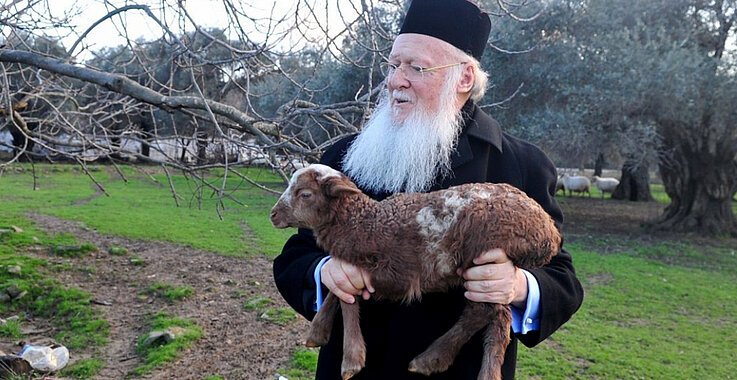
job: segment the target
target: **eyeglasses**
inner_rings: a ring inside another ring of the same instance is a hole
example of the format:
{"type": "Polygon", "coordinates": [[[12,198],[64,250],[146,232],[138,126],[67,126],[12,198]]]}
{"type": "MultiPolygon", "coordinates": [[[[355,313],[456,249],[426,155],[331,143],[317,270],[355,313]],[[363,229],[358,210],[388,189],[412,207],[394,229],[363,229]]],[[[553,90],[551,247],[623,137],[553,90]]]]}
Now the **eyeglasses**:
{"type": "Polygon", "coordinates": [[[387,78],[391,77],[397,70],[402,70],[406,79],[410,81],[416,81],[424,79],[425,74],[430,72],[459,65],[465,64],[468,62],[461,62],[437,66],[428,68],[424,68],[416,65],[408,65],[396,64],[388,62],[381,62],[380,67],[381,73],[387,78]]]}

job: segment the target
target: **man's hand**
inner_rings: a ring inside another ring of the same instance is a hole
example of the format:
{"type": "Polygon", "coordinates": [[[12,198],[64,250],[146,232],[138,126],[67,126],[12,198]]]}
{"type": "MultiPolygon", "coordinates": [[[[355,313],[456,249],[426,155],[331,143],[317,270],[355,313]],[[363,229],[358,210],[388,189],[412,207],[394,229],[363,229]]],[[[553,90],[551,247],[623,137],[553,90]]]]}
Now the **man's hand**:
{"type": "Polygon", "coordinates": [[[354,295],[362,295],[364,300],[368,300],[371,294],[374,290],[371,284],[369,273],[362,269],[339,259],[331,258],[321,267],[321,281],[331,292],[346,303],[351,303],[355,302],[354,295]]]}
{"type": "Polygon", "coordinates": [[[465,280],[464,286],[467,290],[465,297],[471,301],[504,304],[510,304],[524,309],[528,293],[526,277],[509,259],[502,249],[491,249],[473,260],[474,265],[461,274],[465,280]]]}

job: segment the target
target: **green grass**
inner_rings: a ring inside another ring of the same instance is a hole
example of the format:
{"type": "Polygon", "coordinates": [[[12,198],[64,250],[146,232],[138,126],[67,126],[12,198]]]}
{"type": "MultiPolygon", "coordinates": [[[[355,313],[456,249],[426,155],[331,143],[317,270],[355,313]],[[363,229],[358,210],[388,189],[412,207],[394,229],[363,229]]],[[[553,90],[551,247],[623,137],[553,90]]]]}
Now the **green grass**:
{"type": "Polygon", "coordinates": [[[297,316],[295,312],[291,308],[285,307],[274,308],[268,307],[274,303],[270,298],[262,296],[254,296],[244,302],[244,308],[247,310],[255,311],[259,314],[259,319],[263,320],[282,326],[284,326],[296,320],[297,316]]]}
{"type": "Polygon", "coordinates": [[[129,263],[134,266],[145,266],[146,264],[145,260],[136,255],[130,255],[129,258],[129,263]]]}
{"type": "MultiPolygon", "coordinates": [[[[576,245],[568,245],[587,294],[582,309],[560,330],[547,341],[533,349],[521,348],[518,364],[518,379],[553,378],[586,379],[596,378],[607,379],[639,378],[652,379],[729,379],[737,370],[737,334],[732,327],[737,326],[737,286],[734,273],[671,265],[655,260],[637,257],[640,252],[628,252],[616,255],[604,255],[583,249],[576,245]]],[[[735,264],[735,257],[726,259],[735,264]]]]}
{"type": "Polygon", "coordinates": [[[310,348],[298,348],[293,355],[288,368],[279,368],[277,372],[291,380],[306,380],[313,379],[315,375],[315,371],[317,364],[317,350],[310,348]]]}
{"type": "Polygon", "coordinates": [[[145,347],[142,345],[149,333],[143,335],[139,338],[137,351],[145,357],[145,364],[136,368],[133,372],[135,375],[142,376],[148,373],[155,368],[167,363],[175,360],[180,356],[181,352],[189,347],[198,339],[202,337],[202,328],[198,326],[192,321],[171,316],[170,314],[163,312],[153,316],[150,331],[153,331],[170,329],[175,332],[175,338],[171,343],[155,346],[145,347]]]}
{"type": "Polygon", "coordinates": [[[109,331],[107,320],[100,317],[100,312],[90,307],[89,294],[80,290],[58,286],[52,281],[44,281],[45,285],[40,287],[41,291],[28,306],[35,315],[51,319],[55,325],[61,327],[61,331],[54,337],[70,349],[91,347],[105,345],[109,331]]]}
{"type": "MultiPolygon", "coordinates": [[[[245,207],[224,198],[220,219],[217,212],[217,194],[208,189],[203,190],[201,203],[195,195],[202,186],[199,181],[182,175],[172,175],[175,189],[180,196],[180,207],[176,207],[165,174],[152,175],[159,182],[153,182],[148,175],[129,167],[122,168],[129,181],[127,182],[99,167],[93,174],[104,186],[109,196],[99,196],[93,199],[95,188],[91,180],[74,166],[56,165],[37,165],[39,190],[33,190],[33,180],[28,171],[21,173],[7,170],[0,179],[0,213],[12,215],[20,227],[29,226],[22,214],[29,210],[82,222],[102,233],[126,236],[139,239],[168,241],[228,255],[241,256],[256,253],[263,253],[271,257],[279,253],[284,242],[295,230],[275,230],[268,219],[269,211],[278,198],[254,187],[231,174],[227,182],[226,193],[244,203],[245,207]]],[[[241,169],[243,174],[270,187],[279,189],[283,187],[280,178],[264,169],[241,169]]],[[[206,178],[218,186],[221,182],[217,170],[206,178]]]]}
{"type": "Polygon", "coordinates": [[[81,380],[94,378],[97,373],[103,368],[105,367],[105,363],[101,359],[89,358],[87,359],[82,359],[63,369],[60,373],[61,376],[81,380]]]}
{"type": "Polygon", "coordinates": [[[115,256],[121,256],[127,254],[128,250],[124,247],[115,246],[111,246],[108,251],[109,254],[115,256]]]}
{"type": "Polygon", "coordinates": [[[296,320],[297,316],[294,310],[285,306],[280,308],[267,308],[260,312],[259,318],[266,321],[277,324],[277,325],[284,326],[296,320]]]}
{"type": "Polygon", "coordinates": [[[4,324],[0,324],[0,337],[8,337],[18,339],[22,337],[20,321],[19,323],[17,320],[7,320],[4,324]]]}
{"type": "MultiPolygon", "coordinates": [[[[30,223],[17,215],[9,214],[0,214],[0,225],[12,225],[19,226],[23,232],[4,233],[0,238],[0,267],[5,268],[19,266],[21,273],[12,273],[7,270],[0,270],[0,288],[4,291],[11,287],[17,288],[19,292],[26,292],[23,297],[7,302],[0,303],[0,315],[6,316],[11,314],[22,315],[27,312],[31,318],[41,317],[49,320],[52,325],[56,326],[54,338],[62,344],[71,349],[102,346],[107,341],[108,331],[107,322],[100,317],[100,313],[90,306],[88,293],[77,289],[68,287],[51,278],[49,272],[57,269],[48,266],[47,261],[19,254],[27,247],[33,245],[44,245],[50,248],[56,246],[77,243],[71,235],[48,235],[38,230],[30,223]]],[[[20,326],[15,324],[23,322],[9,322],[2,331],[5,336],[17,337],[20,333],[20,326]]]]}
{"type": "Polygon", "coordinates": [[[84,243],[80,245],[56,245],[52,247],[52,253],[59,256],[66,257],[80,257],[90,252],[98,250],[95,246],[89,243],[84,243]]]}
{"type": "Polygon", "coordinates": [[[176,287],[170,284],[168,284],[157,282],[149,287],[149,293],[162,297],[173,303],[174,302],[190,297],[194,294],[194,289],[190,286],[182,286],[176,287]]]}
{"type": "Polygon", "coordinates": [[[270,298],[263,296],[255,296],[250,298],[244,302],[244,308],[248,310],[260,310],[274,303],[270,298]]]}
{"type": "Polygon", "coordinates": [[[659,184],[651,184],[650,186],[651,192],[652,197],[653,196],[654,200],[660,203],[669,204],[670,202],[670,198],[665,191],[664,186],[665,185],[659,184]]]}

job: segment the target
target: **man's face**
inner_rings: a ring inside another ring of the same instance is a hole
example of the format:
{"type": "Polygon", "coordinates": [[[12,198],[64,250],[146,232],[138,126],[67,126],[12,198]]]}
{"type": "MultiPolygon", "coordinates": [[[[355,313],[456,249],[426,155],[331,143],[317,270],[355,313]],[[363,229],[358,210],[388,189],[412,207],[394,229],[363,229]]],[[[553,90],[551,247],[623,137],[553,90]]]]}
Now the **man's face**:
{"type": "Polygon", "coordinates": [[[388,86],[393,121],[397,123],[402,123],[412,111],[420,107],[427,112],[432,113],[438,110],[438,98],[441,92],[446,74],[445,70],[438,70],[425,73],[422,79],[411,81],[407,79],[404,70],[409,70],[408,65],[426,68],[453,63],[449,57],[448,50],[449,44],[441,40],[425,35],[408,33],[399,35],[395,40],[388,61],[393,64],[400,66],[389,79],[388,86]]]}
{"type": "Polygon", "coordinates": [[[345,155],[343,170],[363,189],[380,192],[421,192],[431,188],[437,176],[449,174],[451,167],[451,159],[463,121],[460,111],[465,98],[461,95],[463,72],[459,65],[429,72],[422,77],[409,81],[403,70],[413,70],[406,65],[414,65],[426,68],[455,63],[451,52],[443,52],[441,44],[447,44],[447,49],[454,49],[451,45],[427,36],[404,34],[397,37],[389,62],[397,66],[401,65],[389,79],[387,93],[380,96],[379,103],[360,134],[353,142],[345,155]]]}

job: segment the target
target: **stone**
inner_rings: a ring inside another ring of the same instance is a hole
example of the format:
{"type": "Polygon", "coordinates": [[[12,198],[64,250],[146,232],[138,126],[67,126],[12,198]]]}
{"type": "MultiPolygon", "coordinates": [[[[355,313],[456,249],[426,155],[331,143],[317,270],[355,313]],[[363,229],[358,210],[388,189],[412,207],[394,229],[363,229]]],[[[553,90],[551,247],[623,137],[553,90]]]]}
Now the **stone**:
{"type": "Polygon", "coordinates": [[[20,228],[14,225],[10,225],[11,229],[17,233],[23,233],[23,229],[20,228]]]}
{"type": "Polygon", "coordinates": [[[150,347],[158,346],[167,344],[171,342],[175,339],[175,335],[171,332],[166,330],[162,331],[157,330],[151,331],[141,345],[142,348],[146,349],[150,347]]]}
{"type": "Polygon", "coordinates": [[[15,274],[21,274],[22,269],[21,268],[19,265],[11,265],[13,266],[8,266],[7,269],[8,273],[15,274]]]}
{"type": "Polygon", "coordinates": [[[5,291],[11,298],[14,298],[20,294],[21,292],[17,285],[13,284],[14,285],[10,285],[5,291]]]}

